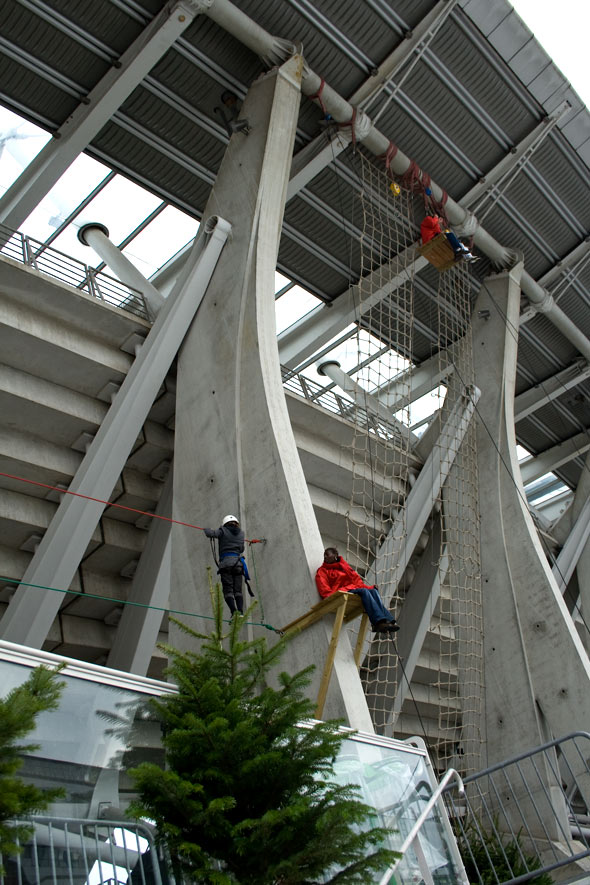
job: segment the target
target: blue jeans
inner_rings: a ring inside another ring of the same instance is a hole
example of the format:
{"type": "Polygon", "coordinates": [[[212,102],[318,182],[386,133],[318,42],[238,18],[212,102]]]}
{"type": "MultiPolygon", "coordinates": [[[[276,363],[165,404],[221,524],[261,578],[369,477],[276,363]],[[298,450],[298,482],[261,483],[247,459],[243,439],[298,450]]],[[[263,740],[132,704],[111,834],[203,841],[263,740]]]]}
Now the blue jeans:
{"type": "Polygon", "coordinates": [[[373,626],[378,622],[382,620],[393,623],[395,619],[389,610],[384,605],[377,588],[356,588],[349,591],[360,596],[362,604],[373,626]]]}

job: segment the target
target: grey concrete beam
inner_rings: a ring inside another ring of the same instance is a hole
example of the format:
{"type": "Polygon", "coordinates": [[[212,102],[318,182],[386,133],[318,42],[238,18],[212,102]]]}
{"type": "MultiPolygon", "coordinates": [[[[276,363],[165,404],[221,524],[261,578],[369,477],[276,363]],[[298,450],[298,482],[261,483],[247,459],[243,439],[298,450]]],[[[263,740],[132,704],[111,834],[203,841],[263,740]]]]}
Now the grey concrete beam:
{"type": "MultiPolygon", "coordinates": [[[[163,609],[169,607],[171,567],[171,522],[159,519],[152,519],[141,558],[119,623],[107,661],[107,666],[141,675],[147,674],[164,614],[163,609]]],[[[166,482],[156,512],[158,516],[171,518],[173,478],[172,471],[166,482]]]]}
{"type": "Polygon", "coordinates": [[[545,451],[520,465],[520,472],[523,484],[527,485],[547,473],[554,471],[564,464],[586,453],[590,448],[590,437],[587,431],[583,431],[575,436],[545,451]]]}
{"type": "MultiPolygon", "coordinates": [[[[474,311],[473,346],[479,357],[475,364],[476,382],[484,392],[478,407],[477,439],[481,532],[485,541],[481,549],[485,689],[486,695],[482,724],[488,765],[545,740],[547,733],[562,734],[564,721],[570,730],[585,729],[589,715],[590,663],[551,573],[527,505],[516,454],[513,403],[518,343],[511,331],[518,321],[520,305],[519,275],[523,264],[511,271],[488,278],[481,290],[474,311]]],[[[545,819],[545,836],[560,838],[551,828],[553,824],[545,819]]],[[[540,775],[551,785],[551,772],[544,771],[540,775]]]]}
{"type": "Polygon", "coordinates": [[[366,288],[371,289],[371,279],[374,278],[376,286],[370,297],[359,299],[359,286],[353,286],[344,293],[330,306],[319,306],[278,336],[280,359],[282,364],[293,369],[348,326],[370,311],[373,307],[403,284],[411,282],[413,275],[427,263],[425,258],[420,257],[414,261],[415,250],[413,246],[404,250],[389,263],[368,275],[364,283],[366,288]],[[383,285],[383,277],[391,272],[391,278],[383,285]]]}
{"type": "Polygon", "coordinates": [[[518,422],[560,396],[568,390],[587,380],[590,376],[590,365],[584,361],[578,361],[550,378],[516,396],[514,402],[514,420],[518,422]]]}

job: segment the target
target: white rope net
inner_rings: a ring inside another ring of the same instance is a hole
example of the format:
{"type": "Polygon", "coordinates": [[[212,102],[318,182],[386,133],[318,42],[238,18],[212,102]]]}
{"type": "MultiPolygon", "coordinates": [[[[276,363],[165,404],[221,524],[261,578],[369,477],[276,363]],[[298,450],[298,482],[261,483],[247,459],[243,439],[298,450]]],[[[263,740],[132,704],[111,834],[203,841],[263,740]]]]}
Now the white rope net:
{"type": "MultiPolygon", "coordinates": [[[[439,293],[430,293],[432,333],[414,323],[414,297],[425,298],[423,292],[416,294],[413,265],[415,237],[408,192],[392,193],[387,175],[361,153],[356,154],[362,169],[363,236],[361,276],[358,289],[357,369],[351,374],[364,391],[355,397],[356,420],[352,446],[353,474],[347,529],[347,559],[369,582],[378,584],[383,599],[400,620],[400,634],[368,634],[361,659],[361,675],[374,725],[379,733],[402,738],[416,734],[425,738],[440,769],[453,765],[465,773],[479,769],[479,717],[482,688],[482,655],[477,471],[474,422],[465,422],[462,439],[444,429],[450,418],[464,407],[465,392],[473,387],[473,370],[469,318],[469,275],[461,265],[439,275],[439,293]],[[431,351],[439,356],[432,361],[432,390],[418,403],[411,401],[412,366],[410,360],[417,335],[430,335],[431,351]],[[423,526],[405,503],[433,444],[435,456],[428,479],[434,491],[432,511],[423,526]],[[438,411],[421,443],[410,428],[420,407],[438,411]],[[443,486],[438,491],[442,450],[451,466],[443,486]]],[[[350,629],[358,632],[358,620],[350,629]]]]}

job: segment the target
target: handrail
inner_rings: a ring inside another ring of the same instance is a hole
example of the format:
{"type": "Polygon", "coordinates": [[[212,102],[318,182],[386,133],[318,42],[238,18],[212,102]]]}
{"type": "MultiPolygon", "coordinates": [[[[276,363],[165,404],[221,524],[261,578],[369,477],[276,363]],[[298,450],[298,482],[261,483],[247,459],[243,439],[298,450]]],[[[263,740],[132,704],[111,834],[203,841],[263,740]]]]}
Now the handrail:
{"type": "Polygon", "coordinates": [[[101,271],[98,271],[77,259],[22,233],[0,223],[0,257],[5,257],[33,268],[43,275],[59,280],[100,300],[147,320],[150,318],[143,294],[136,289],[101,271]]]}
{"type": "Polygon", "coordinates": [[[430,812],[441,796],[447,784],[451,779],[455,779],[459,794],[463,795],[465,791],[463,784],[463,780],[455,769],[449,768],[443,776],[439,784],[414,824],[399,850],[400,856],[388,869],[379,882],[379,885],[388,885],[393,874],[402,860],[406,851],[414,840],[430,812]]]}

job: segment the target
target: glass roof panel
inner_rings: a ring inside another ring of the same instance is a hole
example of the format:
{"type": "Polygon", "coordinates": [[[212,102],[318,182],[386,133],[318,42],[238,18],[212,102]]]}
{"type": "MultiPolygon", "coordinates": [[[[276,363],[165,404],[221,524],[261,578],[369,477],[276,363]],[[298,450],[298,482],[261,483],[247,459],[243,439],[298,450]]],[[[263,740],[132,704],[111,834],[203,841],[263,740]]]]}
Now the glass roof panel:
{"type": "Polygon", "coordinates": [[[90,222],[98,222],[104,224],[108,227],[111,241],[118,245],[127,236],[161,203],[161,199],[150,193],[146,190],[121,176],[117,175],[82,211],[75,222],[78,227],[90,222]]]}
{"type": "Polygon", "coordinates": [[[51,138],[48,133],[5,108],[0,106],[0,193],[4,193],[20,174],[51,138]]]}
{"type": "MultiPolygon", "coordinates": [[[[280,333],[307,314],[320,303],[320,299],[310,293],[299,285],[295,285],[286,292],[275,302],[277,333],[280,333]]],[[[275,272],[275,281],[280,277],[283,282],[278,288],[279,290],[289,283],[288,279],[275,272]]]]}
{"type": "Polygon", "coordinates": [[[164,210],[145,227],[124,249],[123,253],[140,271],[143,275],[149,278],[173,256],[188,243],[193,240],[199,227],[199,222],[194,218],[168,205],[164,210]]]}
{"type": "Polygon", "coordinates": [[[110,172],[109,168],[82,153],[70,166],[51,190],[21,226],[21,230],[27,235],[43,242],[62,224],[81,202],[110,172]]]}

